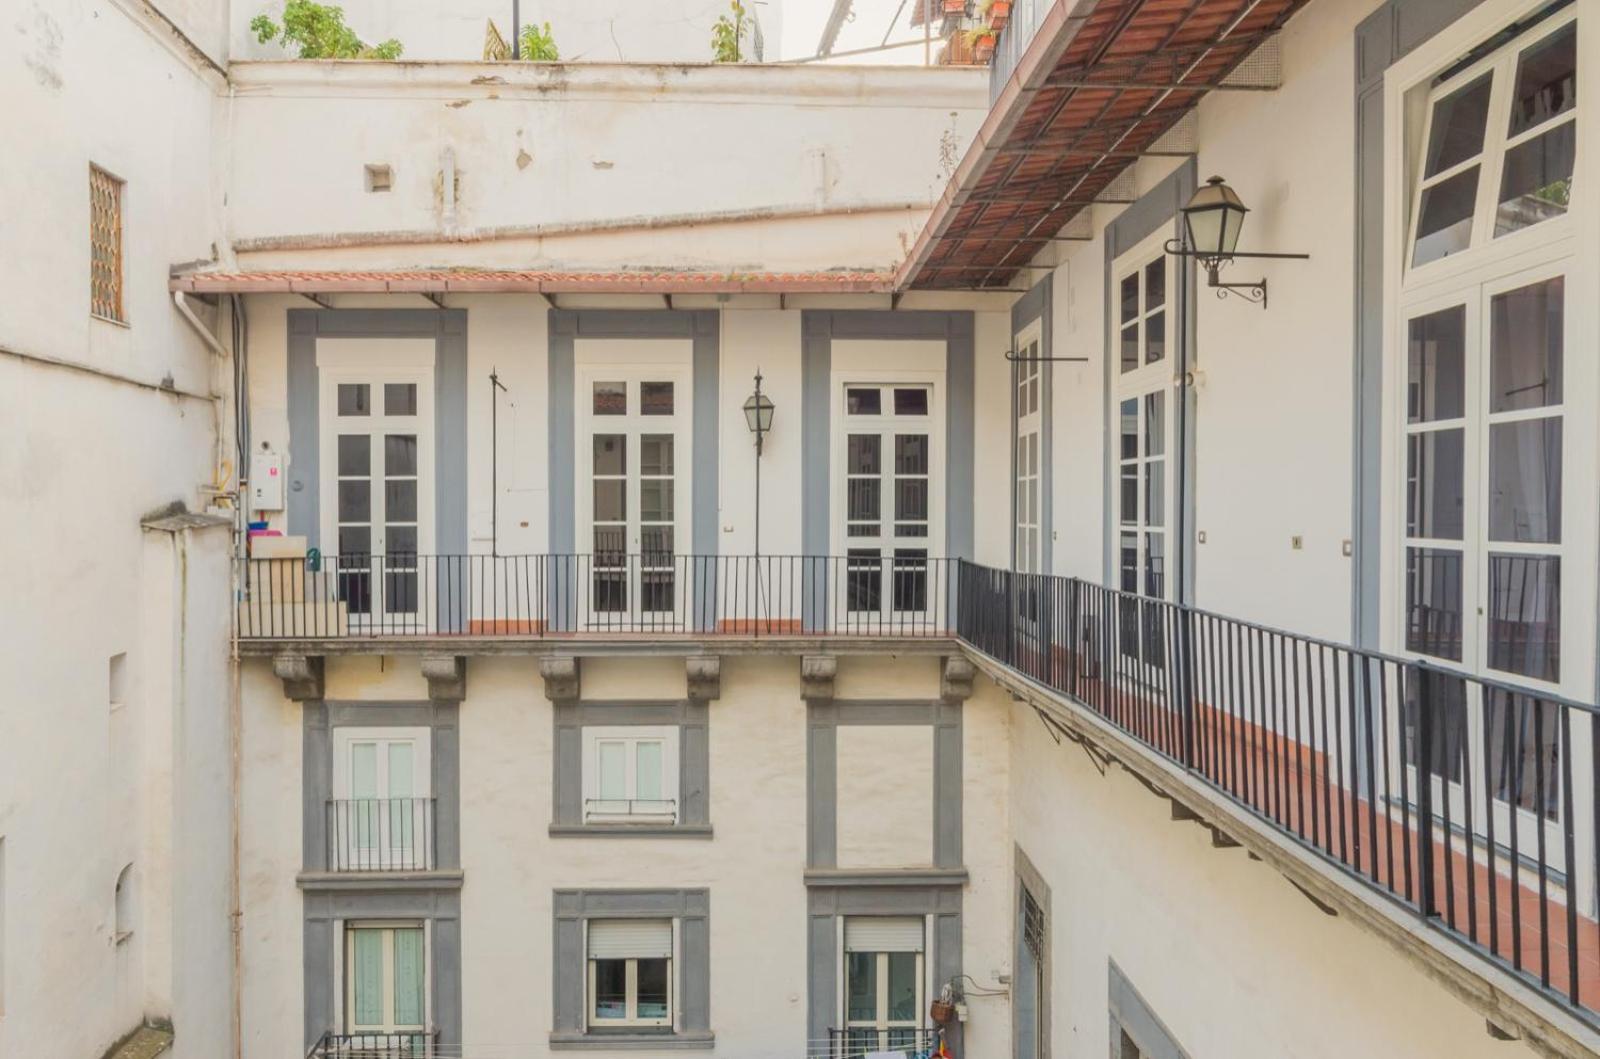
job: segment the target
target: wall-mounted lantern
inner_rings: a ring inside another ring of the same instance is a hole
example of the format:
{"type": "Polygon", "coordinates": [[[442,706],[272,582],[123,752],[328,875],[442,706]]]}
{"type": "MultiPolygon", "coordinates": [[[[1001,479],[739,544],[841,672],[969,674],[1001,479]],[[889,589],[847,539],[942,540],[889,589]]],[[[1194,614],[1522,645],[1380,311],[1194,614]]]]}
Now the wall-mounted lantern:
{"type": "Polygon", "coordinates": [[[1237,251],[1237,247],[1245,216],[1249,211],[1235,191],[1218,176],[1213,176],[1194,193],[1182,212],[1184,219],[1184,238],[1167,241],[1166,252],[1178,256],[1195,258],[1207,274],[1209,287],[1217,290],[1218,298],[1233,292],[1265,307],[1267,299],[1267,282],[1265,278],[1255,282],[1229,283],[1220,281],[1220,270],[1236,259],[1309,259],[1308,253],[1246,253],[1237,251]]]}
{"type": "MultiPolygon", "coordinates": [[[[754,434],[756,454],[754,499],[755,508],[754,523],[754,556],[759,562],[760,552],[759,544],[760,526],[760,485],[761,457],[765,434],[771,430],[775,408],[773,401],[762,392],[762,377],[759,368],[754,378],[755,386],[754,392],[744,401],[743,408],[749,430],[754,434]]],[[[760,589],[759,582],[757,588],[759,595],[760,589]]]]}

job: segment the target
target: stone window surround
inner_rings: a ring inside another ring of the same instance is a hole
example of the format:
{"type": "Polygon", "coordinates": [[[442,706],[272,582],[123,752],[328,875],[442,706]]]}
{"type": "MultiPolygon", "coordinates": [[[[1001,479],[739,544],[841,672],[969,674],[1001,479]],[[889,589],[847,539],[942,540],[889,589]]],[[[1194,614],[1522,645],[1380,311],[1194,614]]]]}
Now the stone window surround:
{"type": "Polygon", "coordinates": [[[1043,921],[1044,950],[1039,962],[1041,1009],[1038,1015],[1038,1023],[1042,1030],[1037,1039],[1034,1054],[1025,1057],[1020,1050],[1020,1022],[1022,1014],[1016,993],[1011,997],[1013,1049],[1019,1059],[1050,1059],[1051,1049],[1053,966],[1051,941],[1053,925],[1051,906],[1051,891],[1048,882],[1019,845],[1015,847],[1016,886],[1015,890],[1013,982],[1024,962],[1024,933],[1023,894],[1028,894],[1041,910],[1043,921]]]}
{"type": "Polygon", "coordinates": [[[552,821],[548,832],[554,837],[672,837],[710,839],[713,833],[709,818],[709,703],[703,699],[688,698],[677,700],[643,701],[555,701],[552,710],[553,738],[552,772],[553,788],[552,821]],[[679,814],[675,824],[586,824],[583,819],[583,769],[582,730],[593,726],[670,726],[678,729],[679,814]]]}
{"type": "Polygon", "coordinates": [[[1114,959],[1108,959],[1108,1004],[1110,1020],[1109,1045],[1109,1059],[1120,1059],[1120,1035],[1125,1029],[1138,1045],[1142,1055],[1154,1059],[1189,1059],[1188,1054],[1124,974],[1114,959]]]}
{"type": "Polygon", "coordinates": [[[709,891],[705,889],[556,889],[552,896],[553,918],[552,945],[553,1029],[550,1035],[551,1050],[711,1050],[716,1042],[709,1024],[710,1000],[709,891]],[[588,976],[585,972],[584,925],[589,920],[608,918],[672,918],[676,925],[676,955],[673,971],[678,1023],[674,1033],[644,1028],[597,1033],[585,1031],[588,976]]]}
{"type": "Polygon", "coordinates": [[[297,880],[302,891],[304,926],[304,1025],[307,1049],[325,1032],[334,1030],[340,995],[337,952],[346,920],[426,920],[430,931],[428,977],[431,1017],[441,1045],[461,1044],[460,839],[458,702],[449,700],[371,701],[308,699],[302,702],[303,748],[302,872],[297,880]],[[430,729],[430,781],[434,800],[435,870],[373,873],[330,873],[327,861],[326,808],[333,784],[333,729],[337,727],[420,727],[430,729]]]}

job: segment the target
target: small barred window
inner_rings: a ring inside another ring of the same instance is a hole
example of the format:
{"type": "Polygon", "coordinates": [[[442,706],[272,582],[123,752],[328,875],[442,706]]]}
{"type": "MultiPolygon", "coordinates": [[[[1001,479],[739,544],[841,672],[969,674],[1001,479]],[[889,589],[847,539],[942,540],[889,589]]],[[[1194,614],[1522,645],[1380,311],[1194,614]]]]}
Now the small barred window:
{"type": "Polygon", "coordinates": [[[122,203],[123,181],[96,167],[90,166],[91,312],[94,316],[125,323],[123,295],[122,203]]]}

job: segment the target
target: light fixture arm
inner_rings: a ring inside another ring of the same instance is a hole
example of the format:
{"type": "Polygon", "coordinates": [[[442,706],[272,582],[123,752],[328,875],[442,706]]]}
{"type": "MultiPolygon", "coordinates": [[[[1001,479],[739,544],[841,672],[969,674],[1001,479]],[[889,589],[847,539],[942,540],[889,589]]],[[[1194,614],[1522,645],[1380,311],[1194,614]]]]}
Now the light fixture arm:
{"type": "Polygon", "coordinates": [[[1265,277],[1258,281],[1233,283],[1220,281],[1220,270],[1237,259],[1309,260],[1310,254],[1301,253],[1249,252],[1208,253],[1186,248],[1181,239],[1175,238],[1165,242],[1164,249],[1167,254],[1178,257],[1195,259],[1206,272],[1208,287],[1216,290],[1218,299],[1233,294],[1266,308],[1269,283],[1265,277]]]}

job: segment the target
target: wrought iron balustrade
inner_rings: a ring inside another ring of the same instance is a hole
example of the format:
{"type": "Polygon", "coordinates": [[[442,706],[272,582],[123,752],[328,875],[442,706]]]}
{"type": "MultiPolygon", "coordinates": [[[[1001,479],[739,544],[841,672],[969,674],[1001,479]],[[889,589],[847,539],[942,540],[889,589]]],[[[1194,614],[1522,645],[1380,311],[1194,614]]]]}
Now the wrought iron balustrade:
{"type": "Polygon", "coordinates": [[[307,1054],[307,1059],[430,1059],[440,1054],[436,1046],[436,1034],[432,1031],[403,1031],[392,1033],[325,1033],[307,1054]]]}
{"type": "Polygon", "coordinates": [[[434,865],[435,823],[435,803],[433,798],[357,798],[329,800],[326,805],[327,862],[329,870],[340,872],[412,871],[430,870],[434,865]]]}
{"type": "Polygon", "coordinates": [[[811,1059],[861,1059],[882,1054],[909,1059],[922,1059],[937,1054],[941,1030],[930,1028],[896,1027],[891,1028],[850,1027],[843,1029],[830,1029],[826,1046],[811,1049],[811,1059]]]}

